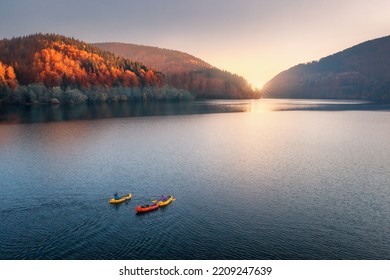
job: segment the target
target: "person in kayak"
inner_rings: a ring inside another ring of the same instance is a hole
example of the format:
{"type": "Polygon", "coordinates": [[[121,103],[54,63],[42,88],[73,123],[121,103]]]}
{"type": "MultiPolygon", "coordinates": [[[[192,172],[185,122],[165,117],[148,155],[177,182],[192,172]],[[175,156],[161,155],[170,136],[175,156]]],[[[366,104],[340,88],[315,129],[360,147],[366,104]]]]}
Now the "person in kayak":
{"type": "Polygon", "coordinates": [[[119,200],[119,196],[117,191],[114,195],[114,199],[117,200],[119,200]]]}
{"type": "Polygon", "coordinates": [[[162,194],[158,200],[161,201],[165,201],[169,198],[163,195],[162,194]]]}

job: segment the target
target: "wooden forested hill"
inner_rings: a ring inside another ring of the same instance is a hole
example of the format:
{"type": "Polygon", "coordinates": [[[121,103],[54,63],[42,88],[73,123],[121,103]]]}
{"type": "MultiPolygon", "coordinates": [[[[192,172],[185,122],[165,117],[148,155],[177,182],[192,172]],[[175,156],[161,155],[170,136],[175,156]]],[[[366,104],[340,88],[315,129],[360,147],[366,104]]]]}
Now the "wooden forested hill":
{"type": "Polygon", "coordinates": [[[138,62],[134,62],[124,58],[90,45],[84,42],[63,36],[54,34],[36,34],[28,36],[0,40],[0,86],[13,87],[20,85],[27,85],[37,83],[43,84],[48,88],[58,87],[56,86],[67,87],[86,88],[93,86],[116,87],[116,86],[131,87],[157,86],[164,83],[164,78],[162,73],[151,70],[144,65],[138,62]]]}
{"type": "MultiPolygon", "coordinates": [[[[56,34],[35,34],[22,37],[0,40],[0,104],[48,103],[55,101],[61,103],[84,102],[112,102],[132,100],[167,99],[179,99],[195,97],[200,98],[255,98],[259,96],[242,77],[212,67],[208,64],[191,56],[175,51],[159,50],[162,55],[170,59],[163,59],[163,65],[169,65],[173,70],[167,74],[151,69],[139,62],[138,56],[128,59],[84,42],[56,34]]],[[[143,56],[139,58],[154,57],[149,55],[143,56]]],[[[153,61],[158,61],[156,54],[153,61]]]]}
{"type": "Polygon", "coordinates": [[[244,78],[226,71],[223,71],[214,67],[200,59],[188,54],[178,51],[165,49],[154,47],[120,43],[96,43],[92,45],[125,57],[131,60],[140,61],[149,66],[160,70],[164,73],[167,83],[174,87],[188,90],[195,96],[199,98],[260,98],[260,92],[253,90],[251,86],[244,78]]]}
{"type": "Polygon", "coordinates": [[[371,40],[311,63],[297,65],[287,70],[282,72],[269,81],[264,87],[264,94],[266,97],[279,98],[325,98],[348,99],[366,99],[386,102],[390,101],[390,35],[379,39],[371,40]]]}

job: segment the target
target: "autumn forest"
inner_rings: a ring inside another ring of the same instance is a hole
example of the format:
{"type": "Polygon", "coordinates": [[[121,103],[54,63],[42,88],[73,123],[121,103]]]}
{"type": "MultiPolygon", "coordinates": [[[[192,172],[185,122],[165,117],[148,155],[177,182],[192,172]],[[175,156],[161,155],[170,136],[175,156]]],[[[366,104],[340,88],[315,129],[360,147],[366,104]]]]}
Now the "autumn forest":
{"type": "Polygon", "coordinates": [[[178,73],[172,78],[167,79],[165,74],[142,64],[104,50],[81,41],[55,34],[37,34],[11,39],[4,39],[0,41],[0,103],[11,104],[56,103],[103,102],[119,102],[143,100],[161,100],[203,98],[215,98],[215,92],[221,92],[219,97],[230,98],[254,98],[259,97],[258,92],[252,90],[249,84],[242,78],[232,74],[208,69],[209,73],[202,73],[198,76],[188,72],[178,73]],[[240,96],[240,92],[244,92],[245,96],[240,96]]]}

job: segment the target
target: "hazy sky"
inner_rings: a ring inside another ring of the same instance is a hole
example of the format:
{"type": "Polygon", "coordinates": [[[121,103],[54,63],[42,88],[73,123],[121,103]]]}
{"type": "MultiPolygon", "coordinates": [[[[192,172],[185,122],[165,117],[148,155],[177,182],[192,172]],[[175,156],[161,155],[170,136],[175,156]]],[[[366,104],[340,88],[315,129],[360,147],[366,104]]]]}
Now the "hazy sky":
{"type": "Polygon", "coordinates": [[[0,38],[8,38],[40,32],[57,33],[90,42],[101,42],[114,41],[150,45],[183,51],[194,55],[217,67],[243,76],[254,85],[261,86],[279,72],[299,63],[312,61],[370,39],[390,35],[390,0],[329,0],[325,1],[305,0],[116,0],[0,0],[0,38]]]}

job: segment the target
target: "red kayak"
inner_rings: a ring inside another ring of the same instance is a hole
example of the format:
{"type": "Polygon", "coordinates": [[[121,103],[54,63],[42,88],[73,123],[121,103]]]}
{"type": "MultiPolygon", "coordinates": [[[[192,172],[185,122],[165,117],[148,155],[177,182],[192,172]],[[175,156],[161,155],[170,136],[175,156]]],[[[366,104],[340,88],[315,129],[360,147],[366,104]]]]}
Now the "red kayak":
{"type": "Polygon", "coordinates": [[[136,208],[136,212],[139,213],[147,212],[155,210],[160,206],[156,203],[155,204],[149,205],[145,205],[137,206],[136,208]]]}

